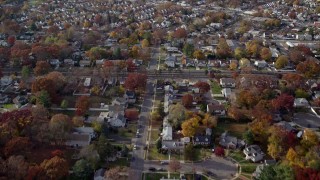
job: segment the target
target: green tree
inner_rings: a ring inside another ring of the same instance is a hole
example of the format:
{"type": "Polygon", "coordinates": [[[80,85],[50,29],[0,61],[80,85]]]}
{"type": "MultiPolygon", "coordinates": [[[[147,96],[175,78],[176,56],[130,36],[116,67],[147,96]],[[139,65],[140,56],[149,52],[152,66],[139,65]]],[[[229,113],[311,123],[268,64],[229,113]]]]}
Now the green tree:
{"type": "Polygon", "coordinates": [[[254,140],[254,135],[251,130],[247,130],[243,135],[243,139],[244,139],[246,143],[250,145],[251,144],[253,144],[254,140]]]}
{"type": "Polygon", "coordinates": [[[73,176],[77,179],[90,179],[91,175],[92,175],[93,171],[92,167],[90,165],[87,160],[83,159],[77,161],[76,162],[73,167],[72,169],[73,171],[73,176]]]}
{"type": "Polygon", "coordinates": [[[194,50],[194,46],[192,44],[186,43],[183,48],[183,52],[186,56],[191,58],[193,55],[194,50]]]}
{"type": "Polygon", "coordinates": [[[159,138],[156,142],[156,147],[159,151],[162,147],[162,140],[160,139],[159,138]]]}
{"type": "Polygon", "coordinates": [[[96,148],[99,155],[101,157],[105,159],[112,156],[115,150],[114,149],[114,148],[107,139],[104,135],[100,135],[100,136],[98,140],[96,148]]]}
{"type": "Polygon", "coordinates": [[[62,100],[60,107],[64,109],[66,109],[68,106],[68,101],[64,99],[65,100],[62,100]]]}
{"type": "Polygon", "coordinates": [[[119,46],[118,48],[116,48],[113,52],[113,57],[116,59],[120,59],[121,57],[121,50],[119,46]]]}
{"type": "Polygon", "coordinates": [[[30,73],[30,68],[27,66],[23,66],[21,71],[21,75],[23,79],[25,79],[29,77],[31,72],[30,73]]]}
{"type": "Polygon", "coordinates": [[[79,155],[81,158],[85,158],[90,165],[93,170],[94,168],[94,170],[98,168],[99,163],[100,159],[100,157],[96,149],[94,144],[90,144],[90,145],[83,147],[80,151],[79,155]]]}
{"type": "Polygon", "coordinates": [[[51,100],[50,95],[47,91],[43,90],[42,90],[36,93],[36,103],[39,104],[40,104],[47,108],[51,106],[51,100]]]}
{"type": "Polygon", "coordinates": [[[196,156],[196,150],[194,149],[193,144],[187,144],[184,149],[184,159],[188,161],[195,161],[196,159],[197,154],[196,156]]]}

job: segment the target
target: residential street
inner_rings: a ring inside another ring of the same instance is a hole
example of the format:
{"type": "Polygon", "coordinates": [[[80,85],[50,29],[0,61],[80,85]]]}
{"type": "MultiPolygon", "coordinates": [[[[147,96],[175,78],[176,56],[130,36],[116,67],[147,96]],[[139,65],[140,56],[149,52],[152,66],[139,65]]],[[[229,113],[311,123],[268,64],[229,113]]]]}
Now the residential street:
{"type": "Polygon", "coordinates": [[[130,171],[130,176],[133,180],[137,180],[141,179],[142,175],[142,171],[144,170],[144,159],[146,151],[145,149],[143,148],[147,146],[147,142],[149,123],[149,117],[151,109],[153,105],[153,101],[152,103],[153,97],[152,93],[153,91],[153,82],[148,80],[147,85],[147,90],[145,94],[141,109],[140,117],[138,121],[140,131],[139,136],[138,138],[133,138],[132,140],[132,144],[137,146],[137,150],[133,150],[133,159],[130,166],[133,171],[130,171]]]}

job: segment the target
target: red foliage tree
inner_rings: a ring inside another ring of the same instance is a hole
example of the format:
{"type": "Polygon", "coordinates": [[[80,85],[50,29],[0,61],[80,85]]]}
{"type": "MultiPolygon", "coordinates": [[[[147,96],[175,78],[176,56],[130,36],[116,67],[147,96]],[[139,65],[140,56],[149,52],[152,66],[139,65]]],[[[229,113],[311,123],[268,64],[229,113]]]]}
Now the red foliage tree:
{"type": "Polygon", "coordinates": [[[39,61],[36,63],[36,67],[34,68],[34,72],[36,76],[38,76],[46,74],[50,71],[51,67],[49,63],[45,61],[39,61]]]}
{"type": "Polygon", "coordinates": [[[132,121],[130,120],[137,120],[139,116],[139,113],[137,109],[126,109],[125,112],[125,116],[128,120],[132,121]]]}
{"type": "Polygon", "coordinates": [[[89,98],[88,96],[81,96],[77,99],[76,104],[76,114],[79,116],[81,116],[85,114],[89,108],[90,105],[89,98]]]}
{"type": "Polygon", "coordinates": [[[126,79],[124,84],[125,88],[130,90],[134,90],[138,88],[142,88],[141,89],[145,88],[147,80],[147,76],[146,74],[136,73],[129,73],[127,79],[126,79]]]}
{"type": "Polygon", "coordinates": [[[310,168],[305,168],[295,167],[295,179],[298,180],[311,180],[311,179],[313,180],[320,179],[320,171],[315,170],[310,168]]]}
{"type": "Polygon", "coordinates": [[[210,85],[206,82],[198,81],[194,86],[198,88],[199,88],[199,89],[201,93],[205,93],[209,91],[210,89],[210,85]]]}
{"type": "Polygon", "coordinates": [[[48,92],[49,93],[52,100],[56,99],[56,95],[54,83],[52,80],[45,77],[39,77],[41,78],[37,78],[33,83],[32,86],[31,90],[32,88],[32,93],[34,94],[40,91],[44,90],[48,92]]]}
{"type": "Polygon", "coordinates": [[[193,101],[193,96],[191,94],[187,94],[183,96],[182,99],[182,105],[186,107],[186,108],[191,106],[193,101]]]}
{"type": "Polygon", "coordinates": [[[51,157],[55,157],[56,156],[61,157],[65,156],[64,155],[63,151],[62,151],[58,149],[54,150],[51,152],[51,157]]]}
{"type": "Polygon", "coordinates": [[[284,141],[285,144],[288,149],[291,147],[295,148],[293,147],[295,147],[297,143],[297,139],[296,134],[292,132],[287,132],[289,133],[286,133],[284,141]]]}
{"type": "Polygon", "coordinates": [[[12,46],[13,46],[16,40],[15,36],[9,36],[7,40],[9,45],[12,46]]]}
{"type": "Polygon", "coordinates": [[[61,179],[69,174],[69,169],[68,164],[66,160],[57,156],[54,157],[48,160],[44,160],[40,165],[40,166],[44,171],[48,179],[61,179]]]}
{"type": "Polygon", "coordinates": [[[187,33],[186,29],[182,28],[177,28],[179,29],[176,29],[173,35],[174,37],[179,39],[186,38],[187,37],[187,33]]]}
{"type": "Polygon", "coordinates": [[[2,59],[6,61],[10,59],[10,55],[11,53],[10,48],[4,47],[0,47],[0,59],[2,59]]]}
{"type": "Polygon", "coordinates": [[[132,71],[136,70],[136,65],[134,64],[132,59],[130,59],[126,61],[127,71],[130,72],[134,72],[132,71]]]}
{"type": "Polygon", "coordinates": [[[286,94],[282,93],[284,94],[282,94],[275,99],[272,100],[271,103],[274,109],[277,110],[284,110],[284,109],[288,111],[291,111],[293,108],[294,101],[294,97],[290,95],[286,94]]]}
{"type": "Polygon", "coordinates": [[[13,154],[18,153],[22,151],[25,151],[29,146],[30,145],[29,138],[25,137],[15,137],[6,143],[4,150],[4,153],[7,157],[12,155],[13,154]]]}
{"type": "Polygon", "coordinates": [[[43,179],[44,175],[44,169],[37,165],[33,166],[31,166],[29,167],[26,179],[28,180],[41,179],[41,176],[43,179]]]}
{"type": "Polygon", "coordinates": [[[216,156],[222,157],[225,156],[224,148],[223,148],[219,146],[217,147],[216,147],[214,152],[216,156]]]}
{"type": "Polygon", "coordinates": [[[13,60],[17,60],[17,61],[19,64],[20,65],[28,64],[29,62],[29,54],[31,51],[31,47],[25,43],[17,42],[11,48],[11,59],[13,60]]]}
{"type": "Polygon", "coordinates": [[[22,110],[15,110],[10,112],[6,112],[0,115],[0,125],[3,126],[4,129],[0,132],[0,137],[2,136],[1,133],[4,133],[9,134],[10,137],[17,135],[15,134],[20,134],[32,121],[32,115],[30,110],[26,109],[22,110]]]}
{"type": "Polygon", "coordinates": [[[294,48],[300,51],[306,56],[313,56],[313,54],[310,48],[304,45],[300,44],[294,48]]]}

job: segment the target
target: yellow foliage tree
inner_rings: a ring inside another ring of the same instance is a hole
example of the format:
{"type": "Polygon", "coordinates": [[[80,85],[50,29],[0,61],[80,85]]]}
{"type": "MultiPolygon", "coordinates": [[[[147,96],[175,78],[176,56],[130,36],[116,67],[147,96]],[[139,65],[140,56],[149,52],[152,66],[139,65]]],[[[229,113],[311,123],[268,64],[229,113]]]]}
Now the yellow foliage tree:
{"type": "Polygon", "coordinates": [[[192,118],[183,122],[181,126],[182,130],[182,134],[186,137],[191,137],[195,135],[196,131],[199,126],[199,118],[195,117],[192,118]]]}
{"type": "Polygon", "coordinates": [[[312,147],[313,147],[319,143],[319,140],[317,136],[314,131],[313,131],[309,129],[305,129],[304,131],[303,138],[301,141],[301,143],[304,147],[308,149],[312,147]]]}
{"type": "Polygon", "coordinates": [[[150,47],[148,46],[150,45],[148,40],[147,39],[143,39],[141,43],[142,48],[150,47]]]}
{"type": "Polygon", "coordinates": [[[205,58],[205,57],[204,53],[200,50],[196,50],[195,52],[194,50],[193,57],[200,60],[201,60],[205,58]]]}

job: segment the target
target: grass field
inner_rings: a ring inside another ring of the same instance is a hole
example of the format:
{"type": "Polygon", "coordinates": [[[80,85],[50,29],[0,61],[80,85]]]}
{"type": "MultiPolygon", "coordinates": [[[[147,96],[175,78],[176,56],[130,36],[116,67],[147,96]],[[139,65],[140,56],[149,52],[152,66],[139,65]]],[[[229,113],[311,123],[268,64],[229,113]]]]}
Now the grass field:
{"type": "Polygon", "coordinates": [[[221,94],[221,90],[222,90],[218,82],[214,81],[213,82],[212,80],[211,85],[212,94],[221,94]]]}

